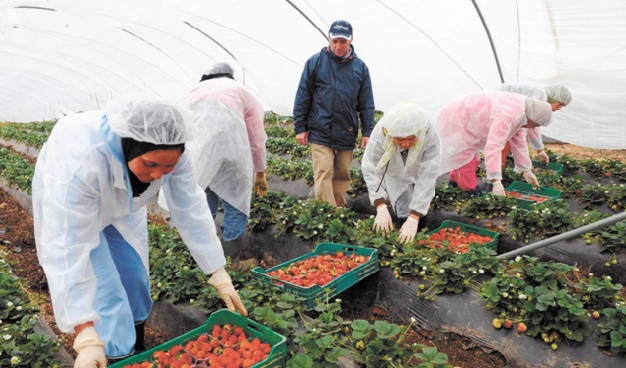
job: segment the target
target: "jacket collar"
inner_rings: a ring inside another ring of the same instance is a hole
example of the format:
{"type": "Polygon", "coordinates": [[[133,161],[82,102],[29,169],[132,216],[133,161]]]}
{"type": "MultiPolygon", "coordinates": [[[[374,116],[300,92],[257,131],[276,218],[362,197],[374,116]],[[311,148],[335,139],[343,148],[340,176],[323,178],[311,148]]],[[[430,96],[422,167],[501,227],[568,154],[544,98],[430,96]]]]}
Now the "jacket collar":
{"type": "Polygon", "coordinates": [[[323,50],[333,61],[340,62],[340,63],[350,61],[357,58],[357,55],[355,54],[354,47],[353,45],[350,45],[350,55],[349,57],[344,59],[339,57],[333,53],[330,47],[330,45],[327,45],[323,50]]]}

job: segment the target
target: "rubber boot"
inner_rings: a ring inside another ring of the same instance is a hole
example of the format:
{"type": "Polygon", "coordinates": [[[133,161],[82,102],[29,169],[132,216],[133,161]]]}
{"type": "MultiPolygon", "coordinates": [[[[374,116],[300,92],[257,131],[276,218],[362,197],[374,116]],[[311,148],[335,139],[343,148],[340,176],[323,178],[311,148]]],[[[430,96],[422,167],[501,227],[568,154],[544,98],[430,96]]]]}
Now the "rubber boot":
{"type": "Polygon", "coordinates": [[[133,326],[135,327],[136,336],[135,349],[134,354],[138,354],[142,352],[146,351],[145,344],[145,321],[137,323],[133,326]]]}
{"type": "Polygon", "coordinates": [[[237,239],[230,241],[223,241],[222,244],[225,256],[231,258],[231,264],[227,268],[227,270],[238,272],[248,272],[259,264],[256,259],[241,260],[240,257],[241,253],[241,249],[243,245],[243,239],[237,239]]]}

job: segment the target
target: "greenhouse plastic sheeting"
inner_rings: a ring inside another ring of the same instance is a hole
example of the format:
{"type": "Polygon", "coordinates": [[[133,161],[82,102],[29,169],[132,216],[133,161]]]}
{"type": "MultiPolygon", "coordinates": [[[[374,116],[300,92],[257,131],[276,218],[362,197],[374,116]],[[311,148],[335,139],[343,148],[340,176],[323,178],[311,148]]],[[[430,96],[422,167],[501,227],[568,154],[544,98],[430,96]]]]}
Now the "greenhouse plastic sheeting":
{"type": "Polygon", "coordinates": [[[371,73],[377,109],[383,111],[399,101],[412,101],[433,112],[456,97],[473,91],[493,89],[503,81],[509,83],[523,82],[539,86],[563,83],[574,95],[571,105],[554,114],[553,125],[541,130],[547,137],[588,147],[605,148],[626,148],[626,86],[626,2],[619,0],[473,0],[420,1],[382,0],[286,0],[237,0],[223,1],[161,0],[48,0],[2,0],[0,4],[0,121],[26,122],[104,107],[110,99],[125,93],[137,92],[179,99],[215,61],[230,61],[236,69],[236,79],[243,81],[259,98],[267,109],[282,115],[291,115],[296,89],[305,60],[327,44],[325,37],[329,26],[335,19],[346,19],[353,24],[355,52],[367,63],[371,73]]]}

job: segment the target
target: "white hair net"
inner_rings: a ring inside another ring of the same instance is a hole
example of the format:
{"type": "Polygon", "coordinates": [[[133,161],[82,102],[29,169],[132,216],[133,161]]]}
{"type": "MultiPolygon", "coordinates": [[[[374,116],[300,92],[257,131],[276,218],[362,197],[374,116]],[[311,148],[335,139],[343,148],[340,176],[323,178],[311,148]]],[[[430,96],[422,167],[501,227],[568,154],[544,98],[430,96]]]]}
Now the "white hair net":
{"type": "Polygon", "coordinates": [[[425,129],[430,125],[431,119],[431,114],[412,103],[405,102],[393,106],[385,113],[379,122],[382,126],[384,135],[385,136],[383,145],[384,153],[376,167],[380,168],[387,164],[390,159],[400,148],[393,140],[394,137],[407,137],[413,135],[417,136],[417,143],[409,151],[406,166],[410,166],[415,160],[419,154],[424,143],[425,129]]]}
{"type": "Polygon", "coordinates": [[[530,98],[526,98],[526,117],[541,126],[546,126],[550,124],[552,113],[551,107],[549,103],[530,98]]]}
{"type": "Polygon", "coordinates": [[[204,73],[206,75],[212,75],[223,74],[234,75],[234,71],[232,67],[227,63],[223,62],[218,62],[213,65],[209,70],[204,73]]]}
{"type": "Polygon", "coordinates": [[[571,93],[567,88],[561,85],[552,85],[544,88],[549,98],[566,105],[570,104],[572,98],[571,93]]]}
{"type": "Polygon", "coordinates": [[[192,138],[194,117],[192,112],[172,102],[163,99],[149,98],[132,99],[128,98],[120,98],[113,101],[107,106],[106,113],[111,129],[121,137],[131,138],[137,141],[155,144],[175,145],[187,142],[192,138]]]}
{"type": "Polygon", "coordinates": [[[379,123],[384,127],[387,133],[393,137],[406,137],[412,135],[416,135],[420,130],[424,129],[431,120],[431,115],[426,111],[418,107],[416,104],[406,102],[400,103],[392,107],[384,114],[379,123]]]}

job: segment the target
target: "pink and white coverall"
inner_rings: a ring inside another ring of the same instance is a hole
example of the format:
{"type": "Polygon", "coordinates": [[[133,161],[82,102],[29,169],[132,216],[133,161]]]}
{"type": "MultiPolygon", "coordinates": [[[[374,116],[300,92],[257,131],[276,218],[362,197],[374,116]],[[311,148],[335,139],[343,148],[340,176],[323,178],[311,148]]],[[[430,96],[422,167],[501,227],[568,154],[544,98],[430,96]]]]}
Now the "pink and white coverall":
{"type": "MultiPolygon", "coordinates": [[[[501,180],[501,153],[507,141],[510,142],[514,157],[516,172],[530,170],[532,166],[526,141],[526,131],[521,127],[527,124],[526,109],[526,97],[515,93],[494,91],[482,91],[468,94],[457,99],[441,108],[436,114],[435,123],[442,142],[442,158],[439,174],[444,174],[472,163],[479,151],[483,151],[488,180],[496,179],[501,180]]],[[[476,178],[475,165],[473,170],[460,170],[464,181],[471,183],[476,178]]]]}

